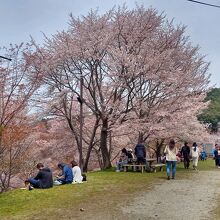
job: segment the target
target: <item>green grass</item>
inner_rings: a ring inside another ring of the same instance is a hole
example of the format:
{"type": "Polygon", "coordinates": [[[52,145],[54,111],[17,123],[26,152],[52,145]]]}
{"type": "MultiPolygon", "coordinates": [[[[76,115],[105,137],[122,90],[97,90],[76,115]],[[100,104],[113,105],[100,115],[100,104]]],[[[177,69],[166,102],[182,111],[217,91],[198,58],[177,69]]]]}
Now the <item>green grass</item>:
{"type": "MultiPolygon", "coordinates": [[[[214,160],[211,158],[208,159],[204,161],[201,161],[199,160],[197,169],[203,171],[213,170],[214,167],[215,169],[215,160],[214,160]]],[[[185,171],[184,166],[183,168],[183,163],[179,163],[181,164],[178,164],[177,168],[177,172],[179,169],[179,171],[183,170],[181,171],[185,171]]],[[[190,160],[190,167],[192,167],[192,163],[190,160]]],[[[192,170],[192,168],[189,169],[192,170]]]]}
{"type": "MultiPolygon", "coordinates": [[[[82,184],[57,186],[46,190],[39,190],[35,189],[31,191],[17,189],[0,195],[0,219],[42,219],[74,219],[82,219],[82,212],[80,212],[80,208],[85,208],[91,215],[97,212],[97,210],[104,212],[111,211],[113,214],[116,210],[116,204],[120,204],[120,201],[127,201],[131,198],[138,192],[149,190],[152,183],[164,181],[166,178],[166,172],[148,173],[143,174],[136,172],[122,172],[118,173],[113,170],[105,170],[107,171],[92,172],[87,174],[88,181],[82,184]]],[[[199,170],[207,170],[214,169],[214,161],[210,159],[206,161],[199,161],[199,170]]],[[[182,163],[177,166],[177,178],[186,178],[194,170],[187,170],[183,169],[183,165],[182,163]]]]}

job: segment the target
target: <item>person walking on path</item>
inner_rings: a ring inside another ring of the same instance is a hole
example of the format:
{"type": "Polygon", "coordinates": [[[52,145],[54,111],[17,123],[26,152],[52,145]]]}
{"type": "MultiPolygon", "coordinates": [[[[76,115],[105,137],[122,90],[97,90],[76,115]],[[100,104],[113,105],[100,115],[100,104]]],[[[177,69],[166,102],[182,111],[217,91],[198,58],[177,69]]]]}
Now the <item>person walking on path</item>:
{"type": "Polygon", "coordinates": [[[220,158],[220,153],[219,149],[218,144],[215,144],[215,147],[213,155],[214,154],[215,163],[216,167],[219,167],[220,163],[219,164],[220,158]]]}
{"type": "Polygon", "coordinates": [[[183,156],[184,160],[184,168],[187,169],[189,168],[190,162],[190,158],[189,160],[190,154],[190,147],[189,147],[187,142],[185,142],[184,145],[181,150],[181,155],[183,156]]]}
{"type": "Polygon", "coordinates": [[[32,184],[29,187],[30,190],[32,185],[35,189],[36,188],[44,189],[53,187],[53,181],[52,172],[49,168],[45,168],[43,164],[42,163],[38,163],[37,166],[36,166],[39,171],[36,177],[27,179],[25,182],[26,186],[28,184],[32,184]]]}
{"type": "Polygon", "coordinates": [[[178,152],[177,148],[175,146],[175,141],[172,139],[171,139],[168,146],[165,147],[164,153],[166,156],[167,172],[167,179],[170,180],[171,166],[172,168],[172,179],[175,179],[176,171],[176,164],[177,160],[176,156],[178,152]]]}
{"type": "Polygon", "coordinates": [[[193,169],[196,170],[197,170],[198,161],[199,155],[200,151],[199,153],[199,148],[197,144],[196,143],[195,141],[192,146],[191,155],[192,153],[192,159],[193,169]]]}

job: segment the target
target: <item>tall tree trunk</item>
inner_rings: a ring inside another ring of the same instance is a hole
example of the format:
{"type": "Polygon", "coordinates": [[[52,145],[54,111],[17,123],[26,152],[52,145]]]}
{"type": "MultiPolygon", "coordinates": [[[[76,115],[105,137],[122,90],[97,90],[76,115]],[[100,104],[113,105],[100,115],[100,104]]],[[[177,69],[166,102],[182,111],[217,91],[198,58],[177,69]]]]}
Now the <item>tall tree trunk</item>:
{"type": "Polygon", "coordinates": [[[107,144],[108,136],[108,119],[106,118],[102,120],[104,121],[103,122],[101,130],[100,145],[100,147],[103,159],[103,166],[104,170],[105,168],[109,168],[113,165],[111,165],[110,156],[107,144]]]}
{"type": "Polygon", "coordinates": [[[88,168],[88,165],[92,149],[94,145],[94,140],[97,129],[99,126],[99,120],[101,119],[97,118],[96,117],[96,122],[93,128],[93,130],[90,140],[89,145],[86,156],[83,167],[83,171],[86,172],[87,172],[88,168]]]}
{"type": "Polygon", "coordinates": [[[156,154],[157,162],[162,162],[160,161],[161,155],[161,151],[164,141],[164,139],[160,140],[161,141],[157,140],[156,145],[156,154]]]}
{"type": "Polygon", "coordinates": [[[139,132],[138,139],[138,143],[143,143],[144,141],[144,134],[141,132],[139,132]]]}

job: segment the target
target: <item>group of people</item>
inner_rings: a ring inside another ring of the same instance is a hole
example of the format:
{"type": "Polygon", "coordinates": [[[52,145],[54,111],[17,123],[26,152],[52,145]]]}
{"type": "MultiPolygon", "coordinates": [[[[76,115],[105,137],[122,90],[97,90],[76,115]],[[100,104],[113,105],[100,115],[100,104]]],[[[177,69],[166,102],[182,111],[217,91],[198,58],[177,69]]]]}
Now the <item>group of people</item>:
{"type": "Polygon", "coordinates": [[[56,166],[60,169],[61,173],[57,176],[56,175],[56,180],[53,179],[53,175],[52,170],[47,167],[43,167],[45,166],[41,163],[38,163],[36,167],[39,170],[37,174],[34,178],[30,178],[26,180],[25,179],[25,184],[28,188],[30,190],[34,188],[37,188],[44,189],[53,187],[53,185],[69,184],[74,183],[81,183],[85,180],[85,176],[82,175],[81,170],[76,161],[75,162],[74,160],[70,162],[70,165],[64,163],[60,163],[56,166]]]}
{"type": "Polygon", "coordinates": [[[165,156],[166,154],[167,173],[167,177],[169,181],[171,176],[172,176],[172,179],[175,179],[176,171],[176,164],[178,159],[182,156],[183,158],[184,165],[185,169],[188,169],[190,165],[190,158],[192,158],[192,166],[194,170],[197,170],[198,161],[200,154],[200,150],[196,142],[193,143],[191,148],[186,141],[183,146],[179,152],[175,146],[175,142],[172,138],[169,143],[166,147],[164,151],[165,156]],[[172,173],[171,175],[171,171],[172,169],[172,173]]]}
{"type": "Polygon", "coordinates": [[[134,158],[133,151],[132,149],[127,150],[126,148],[123,148],[121,151],[120,155],[119,160],[120,161],[116,162],[116,172],[119,172],[123,170],[123,166],[126,164],[128,164],[132,162],[134,158]]]}
{"type": "MultiPolygon", "coordinates": [[[[190,158],[192,158],[193,169],[197,170],[198,161],[200,154],[200,150],[196,142],[193,143],[191,148],[190,146],[189,146],[187,142],[185,142],[183,147],[181,149],[180,154],[183,158],[184,166],[185,169],[188,169],[190,165],[190,158]]],[[[206,154],[204,150],[203,153],[202,158],[204,159],[206,158],[205,154],[206,154]]]]}
{"type": "Polygon", "coordinates": [[[144,145],[145,144],[140,143],[136,145],[134,151],[134,155],[132,149],[128,149],[128,150],[125,148],[122,149],[121,152],[119,160],[116,164],[116,172],[119,172],[123,170],[123,165],[131,163],[135,162],[133,161],[135,160],[137,164],[146,164],[146,149],[144,145]],[[136,160],[135,158],[136,156],[136,160]]]}
{"type": "MultiPolygon", "coordinates": [[[[164,154],[164,160],[166,164],[167,168],[167,176],[168,180],[173,179],[175,179],[176,171],[176,165],[177,161],[181,158],[183,158],[184,165],[185,169],[188,169],[190,165],[190,159],[192,159],[192,166],[194,170],[197,170],[198,161],[199,157],[203,158],[205,160],[207,156],[207,155],[204,150],[204,152],[200,152],[200,149],[195,141],[190,148],[187,142],[185,142],[180,151],[178,149],[174,140],[170,139],[169,144],[165,147],[164,154]]],[[[140,143],[136,145],[134,151],[134,155],[132,149],[126,150],[126,148],[122,148],[119,160],[116,164],[116,171],[119,172],[123,170],[123,166],[126,164],[133,163],[135,160],[137,164],[146,164],[147,166],[146,159],[146,149],[144,145],[145,144],[140,143]]],[[[216,157],[216,164],[220,169],[220,147],[215,151],[216,157]]]]}

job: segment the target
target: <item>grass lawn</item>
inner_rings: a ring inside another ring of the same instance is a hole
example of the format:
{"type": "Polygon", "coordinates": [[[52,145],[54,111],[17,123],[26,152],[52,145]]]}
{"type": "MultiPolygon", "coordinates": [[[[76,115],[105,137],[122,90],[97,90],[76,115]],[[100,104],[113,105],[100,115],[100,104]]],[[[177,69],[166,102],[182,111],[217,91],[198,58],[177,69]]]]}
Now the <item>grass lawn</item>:
{"type": "MultiPolygon", "coordinates": [[[[117,210],[120,206],[121,201],[125,202],[134,197],[138,193],[144,192],[149,189],[150,190],[151,185],[166,180],[166,172],[149,173],[127,172],[114,172],[114,170],[108,170],[102,171],[88,173],[87,176],[88,182],[81,184],[56,186],[51,189],[43,190],[39,190],[35,189],[31,191],[18,189],[6,193],[0,194],[0,219],[42,219],[86,219],[83,217],[93,217],[97,212],[101,212],[105,215],[116,215],[117,210]],[[81,208],[85,211],[80,211],[81,208]]],[[[177,178],[186,178],[194,170],[185,170],[182,163],[179,163],[177,169],[177,178]]],[[[199,161],[199,170],[214,170],[214,161],[210,159],[206,161],[199,161]]]]}

